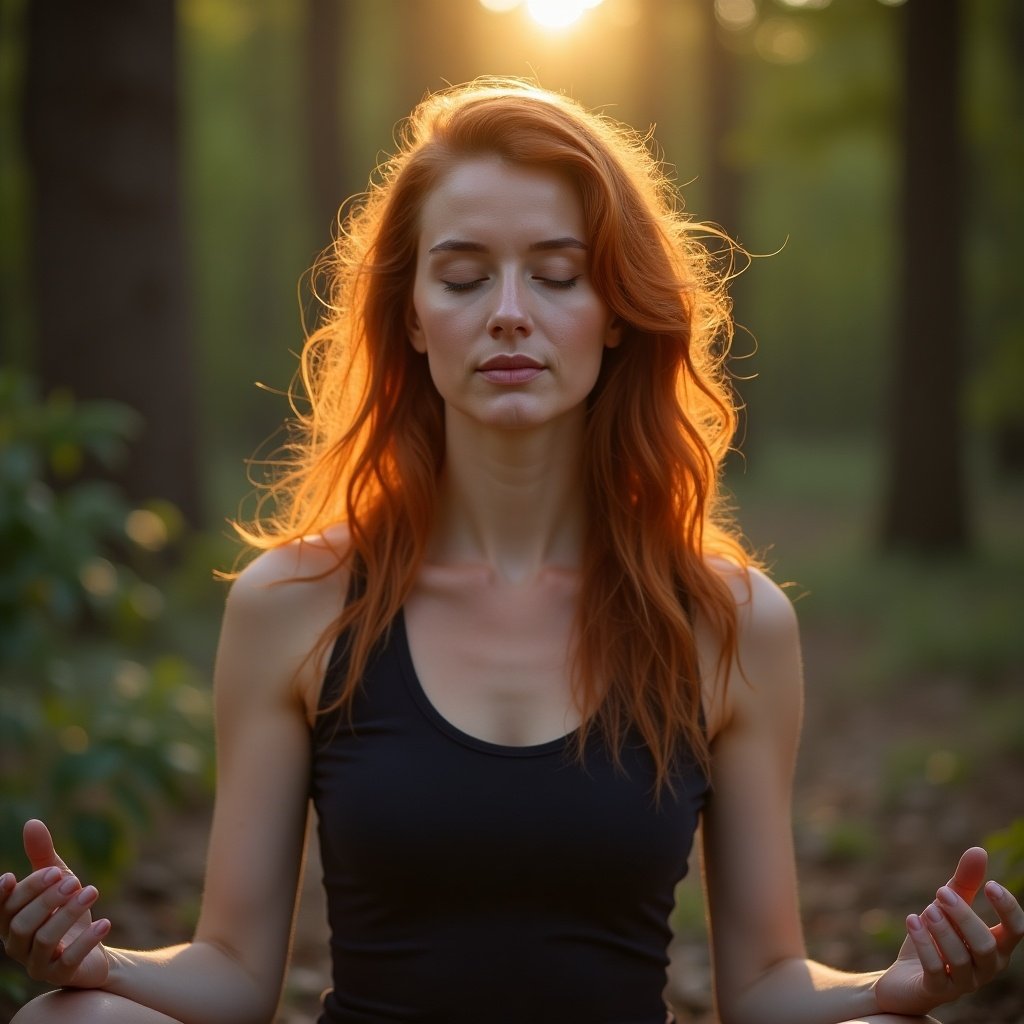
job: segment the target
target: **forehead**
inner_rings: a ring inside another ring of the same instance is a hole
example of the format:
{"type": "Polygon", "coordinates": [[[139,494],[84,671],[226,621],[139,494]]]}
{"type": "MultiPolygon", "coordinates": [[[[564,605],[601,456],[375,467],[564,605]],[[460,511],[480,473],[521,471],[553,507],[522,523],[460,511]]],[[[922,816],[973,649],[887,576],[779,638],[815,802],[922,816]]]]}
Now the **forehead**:
{"type": "Polygon", "coordinates": [[[426,197],[420,215],[421,245],[427,248],[444,239],[456,237],[472,241],[488,241],[485,236],[496,233],[506,236],[513,234],[533,242],[569,235],[584,239],[585,227],[582,204],[575,186],[568,175],[556,169],[512,163],[497,157],[479,157],[460,161],[447,170],[426,197]]]}

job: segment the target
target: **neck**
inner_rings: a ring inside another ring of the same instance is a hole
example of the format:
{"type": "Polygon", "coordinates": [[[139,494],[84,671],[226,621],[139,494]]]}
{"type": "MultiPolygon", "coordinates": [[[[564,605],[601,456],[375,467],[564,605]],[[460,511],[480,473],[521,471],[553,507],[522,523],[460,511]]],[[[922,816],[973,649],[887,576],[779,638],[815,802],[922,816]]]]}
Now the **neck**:
{"type": "Polygon", "coordinates": [[[579,564],[584,524],[581,474],[584,420],[582,414],[569,416],[532,431],[489,430],[461,422],[458,412],[448,409],[446,425],[446,461],[439,488],[439,505],[429,560],[450,564],[484,564],[498,577],[513,584],[532,580],[547,567],[574,568],[579,564]]]}

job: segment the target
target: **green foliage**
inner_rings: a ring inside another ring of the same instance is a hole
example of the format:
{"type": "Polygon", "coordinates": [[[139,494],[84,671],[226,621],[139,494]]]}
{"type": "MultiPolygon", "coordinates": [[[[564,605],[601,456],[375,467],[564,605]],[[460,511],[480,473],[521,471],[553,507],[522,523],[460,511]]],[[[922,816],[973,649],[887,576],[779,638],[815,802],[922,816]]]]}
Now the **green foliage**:
{"type": "Polygon", "coordinates": [[[988,836],[984,842],[993,859],[993,876],[999,878],[1006,887],[1020,897],[1024,894],[1024,818],[1018,818],[1005,828],[988,836]]]}
{"type": "Polygon", "coordinates": [[[853,819],[833,821],[824,829],[822,858],[826,863],[838,865],[851,864],[866,861],[877,853],[878,837],[871,822],[853,819]]]}
{"type": "Polygon", "coordinates": [[[888,958],[894,950],[899,948],[906,934],[903,916],[881,908],[874,908],[864,912],[860,919],[861,928],[868,937],[872,948],[884,957],[888,958]]]}
{"type": "Polygon", "coordinates": [[[1021,419],[1020,396],[1024,386],[1024,324],[1007,327],[1003,325],[986,363],[976,377],[969,394],[969,407],[974,419],[988,428],[996,426],[1006,419],[1021,419]]]}
{"type": "Polygon", "coordinates": [[[42,817],[52,826],[63,854],[85,876],[108,887],[161,805],[182,798],[198,783],[210,783],[212,771],[209,698],[195,671],[183,659],[154,652],[164,592],[151,581],[156,555],[180,530],[180,518],[165,504],[133,510],[114,485],[85,476],[87,465],[113,466],[125,451],[136,423],[131,411],[110,403],[77,404],[68,394],[39,401],[26,378],[5,370],[0,375],[0,556],[4,569],[0,584],[0,780],[0,864],[22,870],[21,824],[27,817],[42,817]]]}
{"type": "Polygon", "coordinates": [[[881,788],[882,801],[888,810],[895,811],[909,800],[919,803],[923,800],[930,804],[951,788],[961,787],[970,780],[973,759],[962,751],[937,747],[932,739],[913,739],[894,745],[887,753],[881,788]]]}

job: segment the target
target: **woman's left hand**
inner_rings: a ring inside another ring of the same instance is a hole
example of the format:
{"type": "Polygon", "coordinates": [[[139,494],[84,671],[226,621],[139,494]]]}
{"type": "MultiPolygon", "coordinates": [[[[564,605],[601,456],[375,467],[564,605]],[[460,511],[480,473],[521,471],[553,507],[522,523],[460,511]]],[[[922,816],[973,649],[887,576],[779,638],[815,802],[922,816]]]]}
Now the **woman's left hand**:
{"type": "Polygon", "coordinates": [[[1014,949],[1024,936],[1024,911],[1012,894],[993,881],[983,886],[986,897],[997,913],[1000,923],[990,928],[973,910],[971,905],[984,880],[988,858],[985,850],[975,847],[964,853],[950,882],[938,890],[936,900],[920,915],[910,915],[907,919],[908,936],[896,961],[875,983],[875,995],[880,1011],[910,1015],[926,1014],[935,1007],[978,989],[1005,968],[1014,949]]]}

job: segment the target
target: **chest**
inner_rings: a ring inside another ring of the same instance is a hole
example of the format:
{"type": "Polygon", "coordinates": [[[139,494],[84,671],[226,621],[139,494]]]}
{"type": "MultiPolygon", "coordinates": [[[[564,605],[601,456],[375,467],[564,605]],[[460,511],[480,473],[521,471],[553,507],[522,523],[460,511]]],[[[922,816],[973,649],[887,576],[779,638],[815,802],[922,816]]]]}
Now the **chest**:
{"type": "Polygon", "coordinates": [[[423,692],[440,715],[467,734],[492,742],[512,746],[534,745],[562,737],[579,726],[580,718],[572,693],[572,658],[575,624],[575,591],[564,580],[544,581],[528,587],[497,587],[484,585],[452,587],[428,576],[411,594],[404,609],[410,655],[423,692]]]}
{"type": "MultiPolygon", "coordinates": [[[[654,798],[654,764],[637,735],[628,736],[616,758],[596,729],[587,740],[581,763],[573,735],[535,743],[506,745],[468,733],[440,714],[423,689],[412,661],[405,614],[399,613],[382,650],[369,664],[349,720],[326,716],[315,726],[312,791],[332,860],[349,862],[354,876],[376,879],[379,891],[406,908],[410,901],[430,900],[432,912],[448,912],[461,899],[472,909],[493,903],[496,885],[506,887],[507,907],[540,907],[566,892],[585,906],[612,884],[633,912],[656,892],[660,929],[670,908],[672,889],[683,873],[707,784],[693,765],[683,760],[660,804],[654,798]]],[[[328,699],[340,682],[340,670],[327,680],[328,699]]]]}

